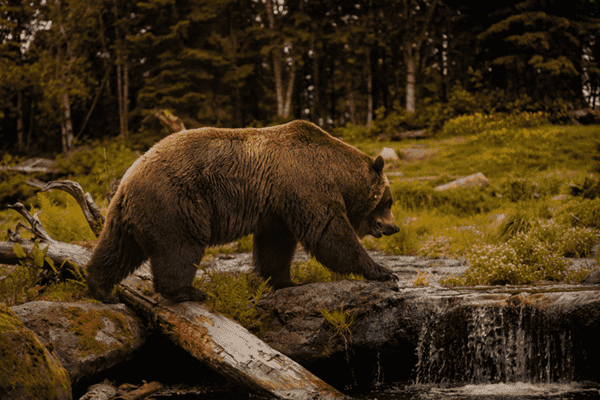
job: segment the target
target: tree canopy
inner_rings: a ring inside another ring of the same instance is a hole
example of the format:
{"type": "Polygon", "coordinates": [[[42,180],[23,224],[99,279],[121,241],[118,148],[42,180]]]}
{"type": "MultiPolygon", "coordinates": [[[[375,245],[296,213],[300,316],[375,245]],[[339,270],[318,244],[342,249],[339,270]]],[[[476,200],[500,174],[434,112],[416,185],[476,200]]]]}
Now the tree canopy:
{"type": "Polygon", "coordinates": [[[207,126],[262,126],[295,118],[309,119],[327,128],[352,124],[370,125],[396,114],[415,125],[436,125],[427,119],[435,114],[437,123],[445,118],[468,112],[544,111],[559,117],[570,109],[595,106],[600,90],[599,42],[600,3],[590,0],[573,0],[567,9],[559,0],[530,0],[489,3],[449,0],[359,0],[349,1],[269,0],[0,0],[0,149],[22,153],[67,152],[76,140],[136,135],[160,136],[160,127],[152,116],[161,108],[179,116],[188,128],[207,126]]]}

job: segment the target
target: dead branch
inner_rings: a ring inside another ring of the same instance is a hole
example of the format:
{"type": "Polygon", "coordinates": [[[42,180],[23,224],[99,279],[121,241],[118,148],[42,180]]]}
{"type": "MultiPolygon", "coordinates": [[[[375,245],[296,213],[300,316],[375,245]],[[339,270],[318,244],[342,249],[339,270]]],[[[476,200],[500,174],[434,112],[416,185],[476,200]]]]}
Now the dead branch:
{"type": "Polygon", "coordinates": [[[94,201],[92,197],[89,193],[85,193],[79,183],[69,180],[53,181],[46,183],[34,178],[30,178],[25,182],[31,186],[38,187],[42,191],[46,191],[52,189],[62,190],[68,193],[76,199],[89,225],[96,236],[99,235],[104,223],[104,217],[101,213],[99,208],[94,201]]]}
{"type": "Polygon", "coordinates": [[[171,113],[170,111],[161,109],[156,111],[155,115],[168,130],[173,133],[181,131],[186,130],[186,128],[182,120],[176,116],[171,113]]]}

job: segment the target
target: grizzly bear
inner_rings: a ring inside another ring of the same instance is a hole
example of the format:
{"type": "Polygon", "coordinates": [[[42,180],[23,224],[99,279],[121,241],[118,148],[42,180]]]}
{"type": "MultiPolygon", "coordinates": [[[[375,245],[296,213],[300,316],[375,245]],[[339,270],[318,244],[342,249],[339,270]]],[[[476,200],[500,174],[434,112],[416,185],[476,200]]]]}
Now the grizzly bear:
{"type": "Polygon", "coordinates": [[[105,225],[87,268],[87,281],[91,296],[106,303],[117,302],[111,290],[146,260],[150,260],[155,290],[172,301],[202,301],[206,294],[191,286],[206,246],[224,244],[253,233],[253,263],[261,277],[268,278],[275,289],[294,285],[290,278],[290,265],[298,242],[323,265],[335,272],[361,274],[372,281],[396,279],[392,272],[373,261],[358,240],[368,234],[378,238],[399,231],[391,211],[392,197],[388,181],[383,171],[384,161],[380,156],[374,159],[330,135],[309,121],[295,121],[288,124],[260,129],[229,129],[203,128],[178,132],[163,139],[135,162],[125,174],[109,206],[105,225]]]}

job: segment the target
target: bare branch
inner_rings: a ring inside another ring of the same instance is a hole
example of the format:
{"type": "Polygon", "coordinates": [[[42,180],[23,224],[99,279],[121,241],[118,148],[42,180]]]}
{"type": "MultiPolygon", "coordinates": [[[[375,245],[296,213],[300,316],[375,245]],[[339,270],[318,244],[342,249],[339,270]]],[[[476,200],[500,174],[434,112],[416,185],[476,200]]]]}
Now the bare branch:
{"type": "Polygon", "coordinates": [[[89,193],[85,194],[80,184],[76,182],[67,180],[57,181],[53,181],[46,183],[34,178],[30,178],[25,182],[28,184],[39,188],[43,191],[47,191],[51,189],[56,189],[64,191],[68,193],[75,198],[81,209],[89,225],[96,236],[98,236],[102,228],[104,222],[104,218],[95,202],[89,193]]]}

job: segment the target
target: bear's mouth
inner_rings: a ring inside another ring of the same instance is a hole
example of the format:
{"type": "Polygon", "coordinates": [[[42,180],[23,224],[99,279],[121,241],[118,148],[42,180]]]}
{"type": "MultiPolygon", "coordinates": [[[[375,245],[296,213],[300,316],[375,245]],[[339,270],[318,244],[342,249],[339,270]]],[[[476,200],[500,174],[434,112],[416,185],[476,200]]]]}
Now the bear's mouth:
{"type": "Polygon", "coordinates": [[[376,225],[373,229],[372,228],[371,235],[376,238],[381,238],[382,236],[382,228],[380,223],[378,221],[376,225]]]}

